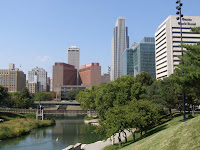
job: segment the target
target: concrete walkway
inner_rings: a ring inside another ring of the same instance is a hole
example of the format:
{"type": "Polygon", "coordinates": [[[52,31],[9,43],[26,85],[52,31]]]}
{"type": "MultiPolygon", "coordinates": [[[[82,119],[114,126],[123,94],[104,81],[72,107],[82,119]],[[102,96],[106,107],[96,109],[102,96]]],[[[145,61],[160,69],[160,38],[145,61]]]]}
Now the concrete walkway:
{"type": "MultiPolygon", "coordinates": [[[[107,146],[112,144],[112,142],[109,137],[106,141],[98,141],[94,143],[84,145],[83,143],[82,148],[84,150],[103,150],[103,148],[107,146]]],[[[116,134],[114,138],[115,138],[115,144],[118,143],[118,134],[116,134]]],[[[127,137],[132,134],[130,133],[132,132],[130,132],[126,130],[125,133],[126,131],[127,137]]],[[[122,141],[125,139],[122,135],[124,134],[121,133],[121,139],[122,141]]]]}

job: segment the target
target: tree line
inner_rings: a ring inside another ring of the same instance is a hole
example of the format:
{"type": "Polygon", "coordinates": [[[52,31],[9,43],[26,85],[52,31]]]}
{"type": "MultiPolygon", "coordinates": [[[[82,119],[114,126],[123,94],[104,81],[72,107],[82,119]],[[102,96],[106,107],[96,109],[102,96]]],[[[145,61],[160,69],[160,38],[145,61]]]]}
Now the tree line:
{"type": "Polygon", "coordinates": [[[35,94],[30,93],[26,87],[24,87],[22,91],[18,92],[7,92],[5,88],[2,86],[0,86],[0,106],[14,108],[28,108],[33,106],[34,101],[48,101],[52,100],[52,97],[46,92],[38,92],[35,94]]]}

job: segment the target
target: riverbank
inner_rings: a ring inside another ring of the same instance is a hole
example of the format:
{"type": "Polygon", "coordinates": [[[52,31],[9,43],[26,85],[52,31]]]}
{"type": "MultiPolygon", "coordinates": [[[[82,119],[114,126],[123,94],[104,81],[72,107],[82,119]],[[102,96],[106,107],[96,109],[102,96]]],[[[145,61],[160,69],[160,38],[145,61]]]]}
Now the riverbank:
{"type": "MultiPolygon", "coordinates": [[[[102,150],[107,146],[112,145],[112,143],[111,138],[109,138],[105,141],[98,141],[94,143],[88,144],[84,144],[82,145],[82,149],[87,150],[95,150],[93,149],[98,150],[102,150]]],[[[117,133],[114,137],[115,141],[114,144],[119,145],[117,144],[118,142],[118,135],[117,133]]],[[[131,132],[130,132],[126,130],[125,131],[128,137],[129,136],[131,135],[131,132]]],[[[122,141],[126,139],[122,136],[121,139],[122,141]]]]}
{"type": "Polygon", "coordinates": [[[0,124],[0,140],[4,140],[13,138],[28,134],[33,129],[50,126],[55,124],[55,120],[42,120],[44,121],[33,119],[35,118],[26,118],[22,115],[25,118],[17,118],[20,117],[15,114],[11,114],[7,115],[5,114],[1,114],[1,118],[3,118],[9,121],[5,121],[1,123],[0,124]],[[13,117],[14,116],[16,117],[13,117]]]}

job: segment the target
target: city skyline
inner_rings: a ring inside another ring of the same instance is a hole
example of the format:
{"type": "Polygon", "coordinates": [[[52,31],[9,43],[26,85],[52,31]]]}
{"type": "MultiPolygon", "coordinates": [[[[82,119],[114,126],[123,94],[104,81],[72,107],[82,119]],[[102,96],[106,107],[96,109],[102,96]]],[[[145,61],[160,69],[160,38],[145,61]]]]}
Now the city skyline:
{"type": "MultiPolygon", "coordinates": [[[[158,26],[170,15],[175,15],[176,11],[175,5],[175,1],[164,0],[161,4],[159,0],[145,2],[133,1],[128,0],[124,3],[112,0],[108,2],[104,0],[100,2],[95,2],[90,0],[86,1],[78,1],[78,6],[76,1],[46,1],[48,0],[40,1],[39,0],[33,1],[19,1],[9,0],[0,2],[0,15],[1,19],[0,30],[0,69],[6,69],[10,62],[14,64],[27,75],[29,70],[37,66],[44,69],[48,72],[48,76],[52,78],[52,67],[55,62],[62,62],[67,63],[67,48],[73,45],[77,45],[81,49],[80,56],[80,65],[86,64],[90,62],[98,62],[102,67],[102,74],[107,72],[107,66],[111,66],[111,41],[113,34],[113,26],[119,16],[125,17],[127,26],[129,30],[130,44],[146,36],[153,36],[158,26]],[[152,9],[154,5],[156,9],[152,9]],[[73,11],[75,7],[77,11],[73,11]]],[[[200,2],[197,0],[193,0],[192,3],[188,1],[183,1],[184,4],[182,10],[184,15],[200,16],[198,5],[200,2]]]]}

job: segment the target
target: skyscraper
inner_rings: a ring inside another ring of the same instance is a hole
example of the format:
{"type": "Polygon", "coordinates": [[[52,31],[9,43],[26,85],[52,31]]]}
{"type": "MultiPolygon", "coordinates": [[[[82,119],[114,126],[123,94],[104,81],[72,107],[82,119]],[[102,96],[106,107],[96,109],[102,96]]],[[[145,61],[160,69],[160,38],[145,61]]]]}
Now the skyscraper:
{"type": "MultiPolygon", "coordinates": [[[[155,34],[155,46],[156,52],[155,56],[156,62],[156,79],[161,79],[169,76],[174,73],[174,70],[178,65],[180,61],[178,57],[176,56],[181,56],[181,49],[180,45],[181,41],[180,30],[180,20],[176,20],[177,15],[171,15],[159,26],[155,34]]],[[[200,26],[200,16],[184,16],[182,19],[182,35],[183,43],[186,44],[195,44],[200,41],[200,34],[193,33],[191,30],[191,27],[195,27],[200,26]]]]}
{"type": "Polygon", "coordinates": [[[68,64],[75,66],[76,69],[79,69],[79,53],[80,49],[79,48],[75,46],[72,46],[68,48],[68,64]]]}
{"type": "Polygon", "coordinates": [[[122,55],[123,55],[122,59],[123,65],[123,75],[127,75],[130,74],[134,76],[134,77],[142,72],[147,72],[152,76],[150,77],[155,78],[155,38],[153,37],[144,37],[141,41],[136,44],[133,44],[133,47],[124,51],[122,55]]]}
{"type": "Polygon", "coordinates": [[[39,91],[41,91],[46,92],[47,90],[47,73],[43,68],[39,68],[37,67],[33,69],[31,70],[33,71],[28,71],[28,82],[31,83],[36,83],[37,85],[38,92],[39,91]]]}
{"type": "Polygon", "coordinates": [[[0,69],[0,85],[2,85],[4,87],[8,88],[8,92],[18,92],[23,90],[23,89],[26,85],[26,76],[23,71],[22,71],[17,68],[16,69],[14,64],[9,64],[9,69],[0,69]]]}
{"type": "Polygon", "coordinates": [[[113,31],[112,46],[112,60],[111,75],[111,79],[112,81],[120,77],[121,77],[122,73],[122,54],[125,49],[129,47],[129,40],[128,33],[128,29],[125,24],[125,18],[123,17],[119,17],[117,20],[116,24],[113,31]]]}

